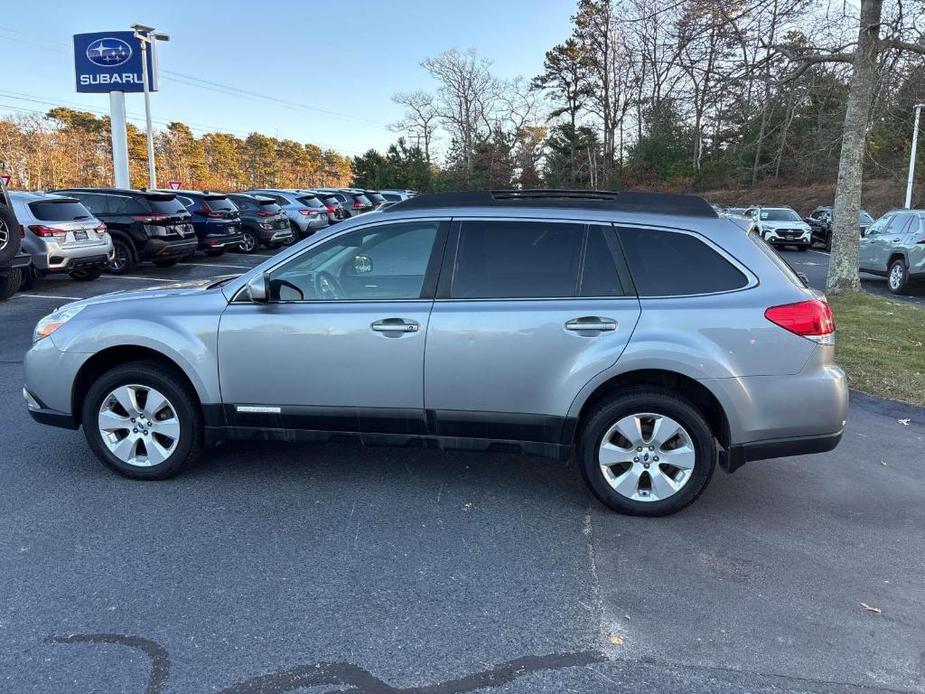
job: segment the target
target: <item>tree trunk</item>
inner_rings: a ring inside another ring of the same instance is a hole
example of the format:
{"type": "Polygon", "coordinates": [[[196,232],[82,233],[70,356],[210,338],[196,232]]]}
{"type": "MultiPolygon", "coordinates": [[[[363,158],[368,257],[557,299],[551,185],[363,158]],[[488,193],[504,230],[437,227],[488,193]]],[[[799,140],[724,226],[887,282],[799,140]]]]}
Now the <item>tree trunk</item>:
{"type": "Polygon", "coordinates": [[[862,0],[858,41],[854,57],[854,68],[847,103],[835,198],[832,243],[826,286],[827,291],[836,292],[860,291],[860,282],[858,272],[859,246],[859,232],[858,221],[861,204],[862,178],[872,95],[876,77],[882,0],[862,0]]]}

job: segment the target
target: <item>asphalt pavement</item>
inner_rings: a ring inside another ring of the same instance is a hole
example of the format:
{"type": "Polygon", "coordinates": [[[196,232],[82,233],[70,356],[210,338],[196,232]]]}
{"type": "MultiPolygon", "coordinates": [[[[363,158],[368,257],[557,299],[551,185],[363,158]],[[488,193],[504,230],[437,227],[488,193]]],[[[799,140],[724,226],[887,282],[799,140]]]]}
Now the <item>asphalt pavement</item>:
{"type": "MultiPolygon", "coordinates": [[[[240,443],[222,445],[180,478],[164,482],[133,482],[110,473],[92,457],[81,434],[32,423],[21,400],[22,358],[36,320],[68,299],[176,280],[242,271],[262,258],[229,254],[164,270],[142,265],[130,278],[105,277],[93,284],[50,279],[0,306],[0,577],[0,692],[272,693],[349,691],[366,693],[545,692],[925,692],[925,411],[854,394],[845,439],[833,453],[748,464],[731,476],[719,471],[703,496],[684,512],[665,519],[636,519],[614,515],[587,495],[574,464],[513,456],[333,445],[240,443]]],[[[797,262],[823,262],[822,253],[792,254],[797,262]]]]}

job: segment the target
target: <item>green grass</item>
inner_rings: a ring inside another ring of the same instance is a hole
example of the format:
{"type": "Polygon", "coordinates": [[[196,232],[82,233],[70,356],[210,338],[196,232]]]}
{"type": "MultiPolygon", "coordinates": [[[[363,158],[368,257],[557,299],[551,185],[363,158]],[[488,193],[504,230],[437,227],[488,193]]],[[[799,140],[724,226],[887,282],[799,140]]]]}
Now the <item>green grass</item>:
{"type": "Polygon", "coordinates": [[[869,394],[919,405],[925,405],[925,308],[914,304],[879,297],[863,292],[853,294],[832,294],[827,296],[836,318],[836,361],[847,372],[849,385],[853,388],[869,394]]]}

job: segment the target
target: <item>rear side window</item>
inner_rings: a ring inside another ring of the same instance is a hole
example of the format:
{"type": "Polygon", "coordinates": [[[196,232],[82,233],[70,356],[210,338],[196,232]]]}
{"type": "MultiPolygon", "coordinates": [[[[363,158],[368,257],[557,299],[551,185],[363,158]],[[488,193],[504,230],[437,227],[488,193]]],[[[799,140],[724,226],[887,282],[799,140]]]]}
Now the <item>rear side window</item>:
{"type": "Polygon", "coordinates": [[[43,221],[57,222],[66,221],[77,221],[89,219],[92,215],[84,205],[74,200],[44,200],[30,203],[29,207],[36,219],[43,221]]]}
{"type": "Polygon", "coordinates": [[[620,281],[612,253],[605,239],[605,234],[614,234],[613,229],[609,227],[597,226],[589,226],[582,268],[580,286],[580,295],[584,297],[594,297],[619,296],[624,294],[624,289],[620,281]]]}
{"type": "Polygon", "coordinates": [[[577,295],[585,230],[584,224],[533,222],[484,221],[464,222],[461,227],[456,264],[451,294],[452,298],[539,298],[572,297],[577,295]]]}
{"type": "Polygon", "coordinates": [[[122,215],[128,215],[141,214],[151,211],[146,209],[139,200],[132,197],[119,195],[109,196],[107,204],[108,213],[122,215]]]}
{"type": "Polygon", "coordinates": [[[713,293],[735,290],[746,286],[748,281],[745,275],[713,249],[693,235],[669,231],[621,227],[618,231],[625,252],[626,260],[640,296],[674,296],[713,293]]]}
{"type": "Polygon", "coordinates": [[[109,196],[97,194],[79,192],[69,194],[76,198],[94,215],[101,215],[110,213],[109,196]]]}

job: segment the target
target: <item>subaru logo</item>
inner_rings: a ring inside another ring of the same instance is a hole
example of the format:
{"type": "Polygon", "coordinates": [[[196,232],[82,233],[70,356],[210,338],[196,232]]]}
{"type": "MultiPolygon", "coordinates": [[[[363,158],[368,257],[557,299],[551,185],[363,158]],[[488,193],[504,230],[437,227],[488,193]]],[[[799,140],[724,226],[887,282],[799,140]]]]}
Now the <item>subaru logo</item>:
{"type": "Polygon", "coordinates": [[[132,57],[132,49],[130,45],[121,39],[115,38],[102,38],[93,41],[87,49],[86,53],[87,57],[93,64],[103,67],[116,67],[124,64],[132,57]]]}

